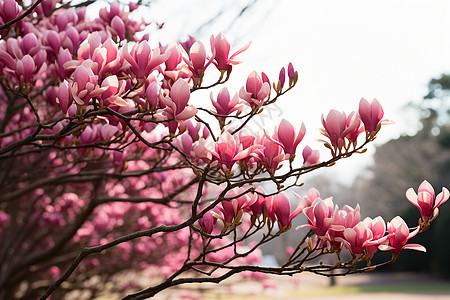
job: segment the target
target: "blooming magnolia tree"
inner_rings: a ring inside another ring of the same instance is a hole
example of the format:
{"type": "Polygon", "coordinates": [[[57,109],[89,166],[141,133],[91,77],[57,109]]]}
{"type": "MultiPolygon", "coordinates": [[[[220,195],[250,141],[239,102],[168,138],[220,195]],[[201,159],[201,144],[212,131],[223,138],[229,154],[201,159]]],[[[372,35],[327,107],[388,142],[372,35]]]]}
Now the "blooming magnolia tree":
{"type": "Polygon", "coordinates": [[[278,80],[273,83],[265,73],[252,72],[237,93],[230,92],[226,87],[211,93],[210,105],[202,107],[195,102],[196,91],[225,85],[239,62],[237,58],[250,44],[231,54],[231,46],[223,34],[212,35],[209,46],[192,38],[183,43],[155,46],[150,34],[141,32],[153,26],[132,16],[138,5],[131,2],[127,7],[114,3],[100,10],[94,20],[86,17],[86,8],[93,0],[77,4],[55,0],[26,2],[9,0],[0,0],[0,65],[2,69],[0,96],[0,176],[2,191],[0,198],[0,295],[2,299],[58,296],[96,276],[106,283],[114,273],[127,269],[152,269],[159,281],[139,291],[132,292],[124,299],[143,299],[183,283],[219,282],[235,274],[245,272],[291,275],[305,271],[328,276],[370,271],[378,266],[371,266],[371,258],[380,250],[392,252],[391,264],[403,249],[425,251],[424,246],[408,243],[409,239],[428,228],[438,213],[438,207],[450,197],[446,187],[436,196],[433,187],[425,180],[419,187],[417,195],[412,188],[406,192],[406,198],[420,209],[421,216],[418,226],[409,228],[399,215],[386,224],[381,217],[361,219],[359,206],[338,208],[331,196],[323,200],[318,191],[312,188],[303,197],[290,190],[302,185],[302,175],[365,151],[366,145],[375,139],[384,123],[382,108],[378,101],[361,99],[358,110],[347,114],[333,109],[322,119],[323,145],[330,150],[330,157],[320,158],[319,152],[306,145],[299,147],[307,129],[299,121],[297,129],[286,120],[281,120],[274,132],[253,133],[245,129],[248,122],[297,84],[298,76],[292,65],[281,69],[278,80]],[[291,249],[289,258],[281,267],[264,267],[257,265],[261,258],[259,248],[292,228],[292,220],[300,215],[306,216],[306,224],[298,226],[298,245],[291,249]],[[324,255],[336,257],[335,264],[311,263],[324,255]],[[274,186],[270,191],[262,189],[262,184],[274,186]],[[343,251],[350,253],[350,259],[344,259],[343,251]]]}

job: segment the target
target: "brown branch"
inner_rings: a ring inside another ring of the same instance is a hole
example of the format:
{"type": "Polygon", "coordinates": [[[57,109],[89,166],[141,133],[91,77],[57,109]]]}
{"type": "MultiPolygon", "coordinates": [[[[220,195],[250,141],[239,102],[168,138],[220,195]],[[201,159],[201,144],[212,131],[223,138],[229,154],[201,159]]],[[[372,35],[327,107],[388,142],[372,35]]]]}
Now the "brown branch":
{"type": "Polygon", "coordinates": [[[8,22],[0,26],[0,30],[6,29],[8,28],[15,23],[23,19],[28,15],[32,13],[32,11],[44,0],[37,0],[34,4],[27,9],[23,14],[8,22]]]}

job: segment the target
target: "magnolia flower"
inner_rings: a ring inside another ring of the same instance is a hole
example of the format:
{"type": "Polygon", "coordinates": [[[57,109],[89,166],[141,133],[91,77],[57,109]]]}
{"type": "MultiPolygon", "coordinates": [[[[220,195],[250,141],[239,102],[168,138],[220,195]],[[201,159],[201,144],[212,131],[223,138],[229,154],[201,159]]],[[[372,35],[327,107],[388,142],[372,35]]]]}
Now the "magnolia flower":
{"type": "Polygon", "coordinates": [[[331,246],[330,250],[335,251],[339,251],[342,249],[342,245],[345,241],[344,230],[355,227],[360,221],[360,209],[358,204],[355,209],[347,205],[346,204],[342,210],[337,210],[334,215],[334,221],[328,230],[326,234],[327,243],[331,246]]]}
{"type": "Polygon", "coordinates": [[[291,227],[291,222],[296,216],[302,212],[302,207],[300,204],[291,214],[291,208],[290,203],[288,199],[284,193],[280,193],[273,197],[272,205],[272,209],[277,219],[280,231],[283,232],[289,230],[291,227]]]}
{"type": "Polygon", "coordinates": [[[213,230],[215,225],[217,222],[217,218],[215,218],[211,212],[206,212],[203,216],[203,217],[198,220],[198,223],[202,231],[208,234],[211,234],[213,230]]]}
{"type": "Polygon", "coordinates": [[[248,43],[243,47],[230,56],[229,54],[230,50],[230,45],[225,36],[221,32],[215,38],[213,34],[210,39],[211,49],[212,53],[215,53],[214,63],[220,71],[227,71],[231,65],[236,65],[242,62],[235,60],[236,56],[249,48],[251,42],[248,43]]]}
{"type": "Polygon", "coordinates": [[[300,204],[298,204],[302,206],[302,209],[307,207],[311,206],[314,201],[318,198],[320,198],[320,194],[318,190],[314,188],[310,188],[305,196],[301,197],[301,196],[294,192],[293,193],[294,196],[300,199],[300,204]]]}
{"type": "Polygon", "coordinates": [[[246,211],[248,211],[251,215],[256,217],[262,214],[263,214],[264,209],[265,205],[265,195],[264,197],[265,192],[261,186],[258,186],[255,191],[259,193],[254,193],[256,196],[256,201],[252,204],[248,206],[247,205],[246,211]]]}
{"type": "Polygon", "coordinates": [[[291,156],[295,154],[297,146],[301,141],[306,133],[306,129],[304,124],[302,123],[301,127],[297,134],[296,133],[294,128],[287,120],[283,119],[280,123],[279,127],[276,130],[276,134],[278,139],[281,143],[283,147],[284,151],[287,156],[291,156]]]}
{"type": "Polygon", "coordinates": [[[386,224],[384,220],[381,216],[379,216],[373,219],[369,217],[367,217],[362,221],[372,233],[372,241],[367,245],[366,250],[369,256],[369,261],[374,255],[377,251],[380,244],[385,242],[384,241],[388,238],[388,236],[384,236],[386,231],[386,224]]]}
{"type": "Polygon", "coordinates": [[[227,116],[234,112],[235,111],[239,111],[241,110],[241,106],[237,105],[239,104],[239,98],[237,94],[235,94],[231,100],[229,92],[226,86],[219,91],[219,92],[217,96],[217,101],[214,100],[213,94],[211,91],[210,98],[212,103],[216,111],[216,113],[222,115],[227,116]]]}
{"type": "Polygon", "coordinates": [[[231,225],[236,226],[239,222],[242,216],[243,211],[246,207],[250,206],[257,201],[257,195],[253,194],[246,193],[238,197],[237,196],[243,192],[243,189],[239,189],[238,191],[232,191],[228,192],[226,196],[230,200],[225,200],[220,203],[221,204],[214,209],[216,210],[212,212],[213,216],[223,221],[224,227],[223,231],[227,229],[231,225]]]}
{"type": "Polygon", "coordinates": [[[73,103],[73,98],[71,92],[71,84],[69,84],[65,79],[60,85],[58,89],[58,92],[57,101],[59,104],[63,113],[66,114],[70,105],[73,103]]]}
{"type": "Polygon", "coordinates": [[[280,163],[285,159],[285,155],[283,153],[282,149],[282,144],[265,133],[261,140],[261,143],[264,147],[263,151],[259,155],[262,163],[268,172],[272,174],[277,170],[280,163]]]}
{"type": "Polygon", "coordinates": [[[298,78],[298,72],[294,70],[292,63],[289,63],[288,68],[288,74],[289,82],[289,86],[292,86],[297,82],[298,78]]]}
{"type": "Polygon", "coordinates": [[[0,24],[3,24],[8,22],[14,19],[19,16],[21,9],[16,0],[5,0],[0,2],[0,24]]]}
{"type": "Polygon", "coordinates": [[[161,114],[155,117],[162,120],[165,119],[173,119],[176,121],[184,121],[189,119],[195,115],[198,110],[192,105],[187,106],[190,96],[190,89],[187,83],[183,79],[178,79],[173,85],[170,91],[170,97],[162,97],[161,100],[167,106],[160,112],[161,114]]]}
{"type": "Polygon", "coordinates": [[[318,237],[323,237],[334,222],[334,215],[337,210],[337,205],[334,209],[332,198],[328,198],[324,200],[318,198],[308,207],[304,208],[302,212],[306,216],[308,220],[310,225],[302,225],[297,227],[296,230],[306,228],[314,230],[318,237]]]}
{"type": "Polygon", "coordinates": [[[408,240],[415,236],[419,232],[420,228],[418,227],[415,231],[410,232],[408,227],[404,220],[400,216],[396,216],[387,224],[388,230],[388,239],[389,245],[380,245],[379,248],[381,250],[391,250],[394,255],[394,260],[400,251],[404,249],[408,249],[426,252],[426,250],[424,246],[417,244],[406,244],[408,240]]]}
{"type": "Polygon", "coordinates": [[[212,62],[215,56],[215,52],[208,60],[207,58],[206,49],[202,42],[198,41],[195,41],[190,48],[189,53],[189,59],[183,57],[183,59],[188,66],[194,78],[199,79],[203,78],[203,74],[206,69],[212,62]]]}
{"type": "Polygon", "coordinates": [[[31,83],[36,71],[36,64],[34,60],[31,56],[27,54],[21,59],[17,60],[16,66],[15,75],[21,83],[31,83]]]}
{"type": "Polygon", "coordinates": [[[303,149],[302,154],[304,160],[303,165],[303,167],[306,167],[314,165],[319,163],[320,153],[320,151],[318,150],[313,150],[308,145],[303,149]]]}
{"type": "Polygon", "coordinates": [[[322,134],[329,138],[331,145],[334,149],[342,149],[345,145],[344,138],[350,133],[354,131],[359,124],[359,118],[357,114],[354,114],[352,118],[348,121],[345,113],[333,109],[327,114],[326,120],[322,114],[322,123],[325,129],[320,129],[322,134]]]}
{"type": "Polygon", "coordinates": [[[358,223],[352,228],[346,228],[343,233],[344,237],[343,241],[344,245],[353,255],[360,256],[362,255],[369,242],[373,237],[372,233],[367,227],[364,223],[358,223]]]}
{"type": "Polygon", "coordinates": [[[167,60],[170,56],[170,52],[167,52],[161,55],[159,48],[152,50],[146,40],[135,44],[129,52],[128,45],[127,43],[123,48],[122,53],[125,59],[131,66],[131,71],[135,74],[137,78],[141,79],[144,77],[146,77],[161,64],[167,60]]]}
{"type": "Polygon", "coordinates": [[[379,130],[379,126],[384,125],[391,124],[394,122],[387,120],[382,120],[384,113],[381,105],[377,99],[373,99],[370,103],[365,99],[361,98],[359,106],[359,113],[361,120],[364,124],[366,131],[371,132],[376,132],[379,130]]]}
{"type": "Polygon", "coordinates": [[[356,146],[356,142],[359,135],[361,133],[364,131],[364,127],[359,117],[360,116],[356,116],[357,112],[353,111],[354,112],[351,112],[347,118],[346,123],[346,125],[349,129],[353,124],[355,118],[357,123],[357,125],[352,129],[354,130],[349,131],[345,137],[351,142],[355,144],[356,146]]]}
{"type": "Polygon", "coordinates": [[[215,150],[212,154],[213,158],[219,162],[221,167],[224,172],[229,173],[232,169],[235,163],[240,160],[250,157],[257,157],[258,155],[255,151],[263,147],[259,145],[250,146],[244,149],[240,143],[236,141],[234,136],[233,136],[227,132],[224,132],[219,139],[219,140],[215,145],[215,150]]]}
{"type": "Polygon", "coordinates": [[[125,89],[126,85],[126,80],[119,80],[115,74],[104,79],[102,83],[101,88],[107,88],[103,92],[98,98],[101,100],[103,105],[106,106],[113,104],[119,106],[127,106],[128,102],[124,101],[121,97],[125,89]]]}
{"type": "Polygon", "coordinates": [[[421,184],[418,189],[418,194],[416,194],[413,188],[409,188],[406,193],[406,196],[409,201],[418,208],[421,214],[424,224],[428,224],[437,216],[438,212],[438,207],[444,203],[449,199],[449,192],[447,188],[443,187],[441,192],[436,197],[433,187],[425,179],[421,184]]]}
{"type": "Polygon", "coordinates": [[[244,86],[240,89],[239,94],[240,98],[244,100],[252,107],[260,107],[263,103],[265,99],[269,96],[270,92],[270,84],[263,81],[259,75],[254,71],[248,76],[245,87],[244,86]]]}
{"type": "Polygon", "coordinates": [[[76,69],[73,76],[74,76],[72,87],[72,95],[76,103],[80,105],[87,105],[92,98],[98,96],[105,91],[108,87],[99,87],[97,83],[98,77],[93,72],[92,68],[93,62],[90,60],[86,60],[79,66],[76,69]]]}

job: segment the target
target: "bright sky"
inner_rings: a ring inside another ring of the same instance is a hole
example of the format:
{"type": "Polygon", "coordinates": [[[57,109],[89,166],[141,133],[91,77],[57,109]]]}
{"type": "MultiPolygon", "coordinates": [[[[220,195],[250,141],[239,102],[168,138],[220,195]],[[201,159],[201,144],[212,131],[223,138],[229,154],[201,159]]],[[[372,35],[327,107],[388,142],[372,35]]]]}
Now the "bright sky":
{"type": "MultiPolygon", "coordinates": [[[[232,51],[238,49],[248,41],[253,41],[252,46],[239,57],[246,62],[235,68],[234,81],[228,86],[237,91],[245,82],[247,76],[252,70],[265,71],[273,81],[277,79],[279,70],[291,61],[300,74],[300,80],[295,89],[277,102],[277,107],[271,111],[274,121],[269,123],[266,115],[264,128],[274,127],[283,117],[298,126],[303,120],[307,128],[306,142],[314,148],[323,147],[315,139],[319,138],[320,116],[333,108],[349,112],[357,109],[360,97],[368,99],[377,98],[383,105],[386,117],[398,123],[382,129],[379,135],[378,143],[394,138],[405,132],[413,133],[417,125],[416,115],[405,110],[404,105],[411,101],[420,101],[427,91],[426,85],[431,77],[450,71],[450,1],[388,0],[367,1],[361,0],[318,0],[310,1],[260,0],[233,23],[234,18],[246,2],[240,1],[163,0],[155,2],[148,14],[160,21],[166,21],[166,29],[154,36],[168,42],[185,38],[189,33],[194,34],[199,26],[222,12],[211,25],[206,26],[195,36],[209,45],[209,36],[223,31],[232,44],[232,51]]],[[[373,146],[366,158],[360,156],[340,163],[334,168],[337,176],[349,178],[343,182],[350,182],[352,170],[370,162],[370,155],[373,151],[373,146]]]]}

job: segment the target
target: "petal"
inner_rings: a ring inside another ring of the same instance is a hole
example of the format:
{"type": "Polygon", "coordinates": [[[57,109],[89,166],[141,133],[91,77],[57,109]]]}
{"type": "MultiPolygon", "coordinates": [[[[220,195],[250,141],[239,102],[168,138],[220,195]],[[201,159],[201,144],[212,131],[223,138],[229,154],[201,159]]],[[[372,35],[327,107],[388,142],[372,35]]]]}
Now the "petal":
{"type": "Polygon", "coordinates": [[[413,188],[409,188],[406,192],[406,198],[414,205],[419,208],[419,206],[417,200],[417,195],[414,190],[413,188]]]}
{"type": "Polygon", "coordinates": [[[447,188],[443,187],[442,190],[442,192],[437,195],[435,202],[434,208],[435,208],[446,202],[449,198],[449,190],[447,188]]]}
{"type": "Polygon", "coordinates": [[[176,120],[180,121],[181,120],[187,120],[191,118],[197,114],[198,110],[198,109],[193,106],[193,105],[189,105],[191,106],[186,107],[182,112],[176,115],[176,120]]]}
{"type": "Polygon", "coordinates": [[[426,252],[426,248],[423,246],[419,244],[408,244],[404,246],[403,245],[402,249],[407,249],[419,251],[426,252]]]}

